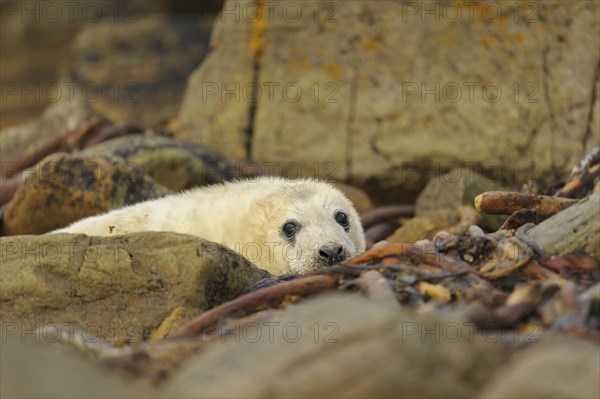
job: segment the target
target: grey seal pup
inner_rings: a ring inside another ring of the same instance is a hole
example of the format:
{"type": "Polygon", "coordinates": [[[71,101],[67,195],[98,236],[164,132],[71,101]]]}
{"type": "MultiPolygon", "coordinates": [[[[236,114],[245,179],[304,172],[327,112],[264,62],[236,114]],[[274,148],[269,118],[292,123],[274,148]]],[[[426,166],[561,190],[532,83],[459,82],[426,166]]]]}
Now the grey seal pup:
{"type": "Polygon", "coordinates": [[[338,263],[355,256],[365,250],[365,238],[358,214],[350,200],[340,191],[330,184],[312,179],[289,180],[275,177],[261,177],[192,189],[181,193],[139,203],[96,216],[85,218],[53,233],[79,233],[95,236],[109,236],[141,231],[168,231],[193,235],[222,244],[240,253],[258,266],[276,275],[288,273],[304,274],[338,263]]]}

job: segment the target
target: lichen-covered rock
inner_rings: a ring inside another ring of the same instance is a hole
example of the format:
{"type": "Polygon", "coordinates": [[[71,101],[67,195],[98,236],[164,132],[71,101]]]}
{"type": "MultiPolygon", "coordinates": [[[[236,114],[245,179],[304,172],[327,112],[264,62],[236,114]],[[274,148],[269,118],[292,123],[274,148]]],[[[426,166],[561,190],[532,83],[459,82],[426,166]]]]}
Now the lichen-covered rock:
{"type": "MultiPolygon", "coordinates": [[[[180,128],[177,133],[178,137],[192,140],[223,152],[228,157],[247,160],[248,156],[251,98],[247,96],[252,94],[254,53],[248,48],[253,26],[243,19],[238,11],[238,18],[234,17],[226,23],[216,23],[211,35],[210,44],[213,49],[190,76],[185,91],[178,118],[180,128]],[[226,95],[224,90],[228,90],[234,94],[226,95]],[[247,94],[242,95],[242,90],[247,94]]],[[[223,6],[241,9],[252,2],[243,1],[223,6]]]]}
{"type": "Polygon", "coordinates": [[[101,157],[83,157],[73,156],[63,153],[57,153],[47,157],[30,170],[24,172],[25,180],[20,186],[5,211],[3,222],[3,233],[7,235],[32,234],[42,234],[65,226],[84,217],[95,215],[119,207],[168,194],[169,190],[153,181],[135,164],[125,163],[117,158],[113,160],[101,157]]]}
{"type": "Polygon", "coordinates": [[[313,163],[333,162],[339,167],[335,178],[366,182],[373,178],[403,187],[424,183],[424,178],[448,166],[469,164],[496,171],[508,180],[522,181],[543,177],[539,171],[567,172],[583,149],[597,144],[595,110],[589,118],[597,82],[600,54],[600,26],[596,21],[600,5],[595,1],[523,3],[498,1],[484,4],[433,2],[332,2],[328,1],[304,2],[283,1],[276,4],[227,0],[212,41],[213,51],[191,77],[180,113],[182,125],[178,134],[223,151],[226,155],[260,161],[296,162],[305,167],[307,176],[313,163]],[[262,18],[255,17],[262,3],[262,18]]]}
{"type": "Polygon", "coordinates": [[[246,288],[269,274],[253,265],[240,255],[220,245],[196,237],[170,233],[145,232],[116,237],[89,237],[81,235],[59,234],[32,236],[2,237],[0,241],[1,256],[0,273],[0,320],[12,322],[19,332],[65,323],[114,343],[136,342],[147,338],[153,331],[175,308],[182,307],[188,317],[193,317],[213,306],[234,298],[246,288]]]}
{"type": "Polygon", "coordinates": [[[465,324],[437,319],[431,316],[413,316],[409,312],[380,305],[362,298],[339,294],[314,299],[305,303],[289,307],[281,317],[263,324],[257,323],[228,338],[226,343],[218,341],[191,357],[166,384],[164,392],[170,397],[238,397],[253,398],[276,397],[342,397],[346,398],[387,397],[472,397],[500,364],[500,346],[485,343],[465,324]],[[435,383],[424,383],[435,376],[435,383]]]}

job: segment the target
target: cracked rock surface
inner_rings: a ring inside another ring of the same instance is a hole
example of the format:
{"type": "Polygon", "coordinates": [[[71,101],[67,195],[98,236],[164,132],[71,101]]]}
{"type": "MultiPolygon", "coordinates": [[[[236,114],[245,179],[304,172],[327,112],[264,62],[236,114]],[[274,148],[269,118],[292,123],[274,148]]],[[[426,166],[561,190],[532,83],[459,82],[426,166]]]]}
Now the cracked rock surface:
{"type": "MultiPolygon", "coordinates": [[[[597,23],[599,5],[596,1],[523,3],[495,2],[503,20],[495,20],[478,7],[457,6],[461,18],[451,21],[422,20],[417,3],[352,1],[336,3],[322,1],[293,3],[301,15],[292,21],[281,12],[283,7],[263,10],[264,19],[235,18],[235,12],[223,13],[213,32],[211,53],[191,77],[180,113],[181,127],[179,135],[217,148],[232,157],[247,157],[254,161],[296,162],[313,176],[315,162],[320,165],[318,175],[365,182],[369,177],[398,182],[406,187],[421,176],[398,173],[399,166],[427,161],[508,165],[498,172],[509,180],[524,181],[540,170],[566,171],[583,149],[598,145],[598,77],[600,54],[600,27],[597,23]]],[[[245,2],[226,1],[224,11],[247,6],[245,2]]]]}

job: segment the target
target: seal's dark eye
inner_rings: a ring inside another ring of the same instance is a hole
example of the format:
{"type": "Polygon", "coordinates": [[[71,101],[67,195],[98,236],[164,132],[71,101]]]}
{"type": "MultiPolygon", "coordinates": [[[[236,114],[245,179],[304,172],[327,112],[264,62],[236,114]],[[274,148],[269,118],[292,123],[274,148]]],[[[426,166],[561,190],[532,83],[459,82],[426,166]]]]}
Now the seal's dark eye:
{"type": "Polygon", "coordinates": [[[300,226],[296,221],[287,221],[282,227],[282,231],[286,238],[292,238],[297,232],[299,230],[300,226]]]}
{"type": "Polygon", "coordinates": [[[335,214],[335,218],[336,222],[346,229],[348,229],[350,222],[349,224],[349,220],[347,214],[341,211],[339,211],[335,214]]]}

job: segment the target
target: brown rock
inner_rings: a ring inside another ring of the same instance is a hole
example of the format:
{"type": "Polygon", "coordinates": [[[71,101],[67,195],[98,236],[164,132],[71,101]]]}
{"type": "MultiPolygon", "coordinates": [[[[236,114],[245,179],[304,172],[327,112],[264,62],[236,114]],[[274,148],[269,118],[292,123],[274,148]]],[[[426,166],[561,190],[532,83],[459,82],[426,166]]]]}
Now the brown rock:
{"type": "MultiPolygon", "coordinates": [[[[248,130],[250,126],[250,108],[252,104],[254,76],[253,67],[254,53],[250,47],[250,39],[253,27],[247,21],[234,11],[234,15],[229,18],[225,18],[228,22],[216,23],[211,35],[210,44],[212,51],[190,76],[185,91],[178,117],[181,127],[177,133],[177,137],[193,140],[198,143],[217,149],[230,158],[245,159],[249,158],[248,149],[248,130]],[[227,90],[234,94],[225,95],[227,90]]],[[[243,7],[251,6],[252,2],[232,2],[224,6],[239,10],[243,7]]]]}
{"type": "Polygon", "coordinates": [[[102,213],[114,208],[167,194],[169,190],[152,181],[136,164],[126,164],[122,161],[114,160],[98,157],[80,157],[57,153],[47,157],[31,169],[25,172],[26,179],[19,187],[4,214],[4,235],[42,234],[65,226],[81,218],[102,213]]]}
{"type": "Polygon", "coordinates": [[[452,210],[464,205],[473,205],[473,199],[482,192],[489,191],[500,186],[497,183],[480,174],[467,169],[462,169],[458,168],[440,176],[433,176],[428,183],[419,196],[416,202],[416,216],[425,216],[440,210],[452,210]]]}
{"type": "MultiPolygon", "coordinates": [[[[23,3],[5,3],[2,10],[2,24],[0,24],[0,45],[3,55],[0,60],[0,68],[2,72],[3,90],[2,113],[0,120],[0,129],[28,122],[40,116],[44,109],[57,102],[57,98],[68,101],[72,101],[69,85],[59,81],[60,69],[64,67],[65,60],[69,58],[69,53],[73,40],[84,27],[97,25],[101,21],[109,22],[115,25],[120,23],[132,24],[148,13],[155,13],[161,9],[163,2],[150,2],[143,0],[132,0],[125,3],[119,2],[115,3],[92,0],[82,0],[75,3],[58,2],[47,4],[40,3],[25,7],[23,3]]],[[[204,1],[195,11],[214,11],[214,3],[208,6],[204,1]],[[198,10],[201,6],[205,10],[198,10]]],[[[0,158],[6,160],[3,147],[0,158]]],[[[39,142],[33,141],[30,145],[39,145],[39,142]]]]}

